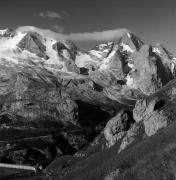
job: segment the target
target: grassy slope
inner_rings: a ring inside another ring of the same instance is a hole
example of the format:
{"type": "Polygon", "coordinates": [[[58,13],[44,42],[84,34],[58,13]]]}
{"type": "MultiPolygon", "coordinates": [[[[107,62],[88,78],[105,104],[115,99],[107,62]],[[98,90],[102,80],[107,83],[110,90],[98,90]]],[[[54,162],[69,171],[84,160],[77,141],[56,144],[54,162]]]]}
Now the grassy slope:
{"type": "Polygon", "coordinates": [[[119,154],[117,153],[118,151],[119,144],[117,144],[110,149],[100,153],[98,153],[93,156],[80,161],[79,160],[77,164],[71,165],[59,171],[59,176],[54,179],[56,180],[99,180],[103,179],[105,175],[119,167],[120,173],[118,180],[121,179],[125,180],[150,179],[150,180],[169,179],[169,180],[173,178],[176,171],[176,155],[172,152],[176,152],[176,123],[174,123],[162,130],[161,130],[155,135],[142,141],[143,142],[136,143],[119,154]],[[164,164],[162,163],[164,160],[164,164]]]}

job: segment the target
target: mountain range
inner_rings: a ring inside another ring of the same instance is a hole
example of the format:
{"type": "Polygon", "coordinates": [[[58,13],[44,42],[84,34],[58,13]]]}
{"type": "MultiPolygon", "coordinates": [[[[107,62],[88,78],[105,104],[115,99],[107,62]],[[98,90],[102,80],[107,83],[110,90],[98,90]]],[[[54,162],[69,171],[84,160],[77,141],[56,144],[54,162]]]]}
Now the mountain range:
{"type": "MultiPolygon", "coordinates": [[[[122,34],[119,40],[106,42],[97,45],[86,52],[80,49],[70,39],[60,39],[56,38],[42,29],[31,27],[24,27],[16,30],[8,29],[0,30],[0,162],[5,163],[29,165],[43,169],[37,176],[32,177],[28,179],[65,179],[86,180],[147,179],[174,179],[176,164],[174,160],[175,156],[170,154],[176,150],[174,140],[175,134],[174,130],[176,113],[175,109],[176,79],[176,57],[160,44],[152,45],[146,44],[136,35],[128,30],[122,34]]],[[[2,178],[14,178],[14,172],[6,173],[4,170],[2,178]]],[[[15,177],[18,177],[20,173],[15,173],[15,177]]]]}

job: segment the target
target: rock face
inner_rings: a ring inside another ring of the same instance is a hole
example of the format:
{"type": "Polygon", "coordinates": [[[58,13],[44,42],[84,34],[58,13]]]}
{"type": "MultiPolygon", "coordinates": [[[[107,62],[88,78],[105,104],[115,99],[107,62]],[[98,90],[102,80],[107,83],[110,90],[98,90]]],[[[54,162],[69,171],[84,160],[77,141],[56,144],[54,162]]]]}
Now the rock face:
{"type": "Polygon", "coordinates": [[[121,111],[114,117],[108,121],[104,130],[104,134],[105,138],[107,141],[109,147],[113,146],[118,140],[120,140],[127,130],[128,131],[130,129],[134,122],[133,118],[131,113],[127,111],[121,111]]]}
{"type": "Polygon", "coordinates": [[[175,102],[175,80],[166,85],[163,89],[145,99],[137,101],[137,102],[133,111],[133,116],[135,121],[138,122],[142,121],[144,123],[145,131],[145,132],[147,136],[151,136],[153,135],[160,129],[167,126],[174,121],[175,121],[175,102]]]}
{"type": "Polygon", "coordinates": [[[46,50],[46,46],[44,46],[40,39],[40,35],[36,33],[27,33],[19,43],[17,46],[22,50],[28,50],[30,52],[35,54],[40,57],[45,59],[46,61],[48,58],[48,57],[45,52],[46,50]]]}
{"type": "MultiPolygon", "coordinates": [[[[128,31],[122,34],[122,36],[117,42],[109,42],[97,45],[89,51],[83,52],[74,45],[71,41],[55,39],[52,33],[47,35],[45,31],[32,27],[33,28],[26,27],[24,31],[20,30],[4,30],[0,31],[0,162],[7,162],[19,164],[26,164],[36,166],[40,165],[44,168],[57,157],[68,155],[72,157],[71,162],[76,164],[73,158],[86,160],[97,155],[105,149],[110,151],[116,147],[116,154],[125,152],[124,150],[136,143],[156,134],[162,128],[166,127],[174,121],[176,117],[175,110],[175,89],[176,61],[172,54],[165,49],[162,45],[146,45],[135,35],[128,31]]],[[[107,172],[109,178],[117,176],[107,172]]],[[[62,176],[62,167],[58,170],[62,176]]],[[[68,161],[62,166],[67,166],[68,161]]],[[[117,168],[113,168],[115,173],[117,168]]]]}
{"type": "Polygon", "coordinates": [[[42,78],[40,74],[39,77],[35,71],[27,72],[32,74],[26,74],[25,67],[19,74],[15,68],[11,67],[6,68],[6,66],[1,64],[1,81],[3,85],[0,90],[1,96],[5,98],[1,105],[1,112],[6,112],[11,114],[15,114],[16,116],[20,116],[26,119],[26,123],[31,121],[33,122],[37,121],[42,120],[44,121],[47,116],[49,120],[59,122],[59,121],[64,123],[68,122],[72,122],[72,123],[76,122],[76,117],[75,115],[77,107],[74,101],[70,99],[68,95],[61,88],[57,87],[58,86],[51,81],[53,80],[50,76],[49,80],[46,74],[42,78]],[[4,80],[4,75],[8,70],[8,72],[4,80]]]}
{"type": "Polygon", "coordinates": [[[152,52],[152,47],[147,45],[143,45],[140,50],[134,58],[135,58],[134,67],[134,71],[132,74],[132,75],[134,78],[134,82],[143,93],[149,95],[155,92],[168,83],[168,82],[174,78],[174,76],[172,73],[171,68],[168,67],[167,63],[164,63],[156,54],[152,52]]]}
{"type": "Polygon", "coordinates": [[[62,57],[64,59],[61,59],[65,62],[65,66],[68,72],[74,72],[79,73],[79,69],[76,65],[75,63],[75,59],[76,57],[77,51],[76,47],[72,44],[70,44],[67,40],[67,44],[68,42],[71,47],[70,48],[70,49],[63,44],[59,42],[55,43],[52,48],[58,53],[58,55],[62,57]]]}
{"type": "MultiPolygon", "coordinates": [[[[137,141],[142,138],[142,139],[148,137],[155,135],[159,130],[164,128],[168,126],[175,121],[176,116],[175,107],[175,80],[173,80],[160,90],[153,94],[137,101],[133,110],[133,117],[135,122],[131,128],[126,132],[120,132],[116,134],[116,142],[120,142],[120,146],[118,151],[119,153],[125,149],[128,146],[134,142],[137,141]]],[[[110,139],[113,140],[113,137],[110,139]]]]}

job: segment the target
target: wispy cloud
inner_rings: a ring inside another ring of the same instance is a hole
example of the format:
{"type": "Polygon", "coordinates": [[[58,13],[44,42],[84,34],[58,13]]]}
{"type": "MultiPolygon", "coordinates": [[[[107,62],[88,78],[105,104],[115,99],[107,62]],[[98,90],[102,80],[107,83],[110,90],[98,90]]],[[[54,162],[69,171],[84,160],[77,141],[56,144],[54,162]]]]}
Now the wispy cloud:
{"type": "Polygon", "coordinates": [[[24,27],[20,27],[16,30],[23,31],[35,31],[45,36],[48,36],[55,39],[59,41],[60,40],[64,39],[68,40],[84,42],[98,41],[102,41],[117,40],[121,38],[126,32],[129,32],[129,30],[125,29],[121,29],[107,30],[99,32],[94,32],[76,33],[72,33],[68,34],[58,33],[52,31],[48,29],[41,29],[36,27],[30,26],[22,26],[24,27]]]}
{"type": "Polygon", "coordinates": [[[126,29],[115,29],[113,30],[108,30],[97,32],[91,32],[77,33],[73,33],[66,35],[68,39],[75,41],[88,41],[86,42],[91,41],[106,41],[118,39],[122,37],[127,31],[128,33],[128,30],[126,29]]]}
{"type": "Polygon", "coordinates": [[[57,24],[53,26],[53,30],[59,33],[63,33],[64,29],[64,26],[62,25],[57,24]]]}
{"type": "Polygon", "coordinates": [[[63,16],[59,13],[54,11],[48,11],[44,12],[40,12],[38,15],[38,16],[44,18],[48,18],[59,19],[63,16]]]}

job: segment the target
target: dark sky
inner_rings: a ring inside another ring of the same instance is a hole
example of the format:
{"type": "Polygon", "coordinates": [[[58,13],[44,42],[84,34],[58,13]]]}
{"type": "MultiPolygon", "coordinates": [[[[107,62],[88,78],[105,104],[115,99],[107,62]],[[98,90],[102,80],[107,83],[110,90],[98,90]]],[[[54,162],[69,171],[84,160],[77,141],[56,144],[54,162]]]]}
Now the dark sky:
{"type": "MultiPolygon", "coordinates": [[[[59,31],[63,30],[63,33],[69,33],[103,31],[111,29],[126,28],[134,32],[147,43],[153,43],[158,42],[164,45],[167,49],[176,54],[176,0],[26,0],[0,0],[0,28],[8,27],[12,27],[12,28],[25,25],[30,25],[45,28],[54,29],[56,25],[62,28],[59,31]],[[45,13],[48,11],[54,11],[61,15],[59,18],[54,18],[40,17],[38,13],[45,13]]],[[[93,44],[90,42],[77,42],[80,47],[87,48],[93,44]]]]}

